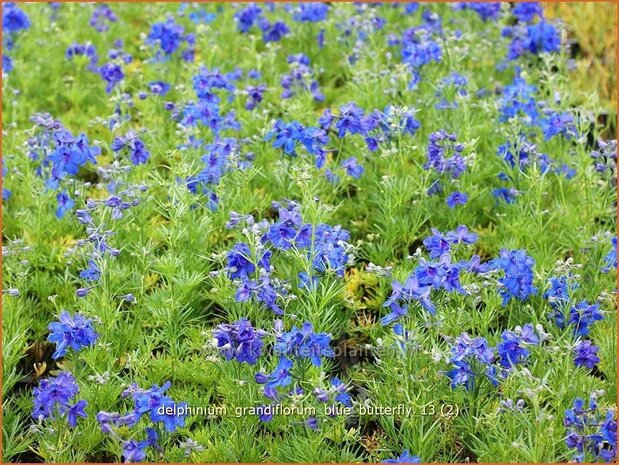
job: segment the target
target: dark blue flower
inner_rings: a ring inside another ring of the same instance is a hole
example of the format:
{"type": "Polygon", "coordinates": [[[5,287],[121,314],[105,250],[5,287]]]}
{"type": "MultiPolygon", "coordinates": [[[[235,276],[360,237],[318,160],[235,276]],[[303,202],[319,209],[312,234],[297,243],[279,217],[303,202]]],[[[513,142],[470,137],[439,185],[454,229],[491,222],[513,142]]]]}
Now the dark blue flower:
{"type": "Polygon", "coordinates": [[[99,72],[103,79],[107,82],[106,91],[109,94],[117,84],[124,79],[124,74],[121,67],[117,64],[113,62],[108,62],[99,68],[99,72]]]}
{"type": "Polygon", "coordinates": [[[240,363],[245,362],[253,366],[256,363],[262,352],[263,341],[262,340],[267,334],[261,330],[254,330],[250,321],[245,318],[242,318],[233,324],[222,324],[218,325],[213,334],[217,342],[217,346],[225,356],[226,360],[236,359],[240,363]]]}
{"type": "Polygon", "coordinates": [[[56,218],[63,218],[67,211],[71,211],[74,207],[75,203],[68,194],[66,190],[58,193],[56,197],[58,206],[56,212],[56,218]]]}
{"type": "Polygon", "coordinates": [[[301,22],[319,22],[327,19],[328,14],[329,10],[329,5],[324,3],[315,3],[299,3],[298,10],[295,11],[293,15],[293,20],[301,22]]]}
{"type": "Polygon", "coordinates": [[[301,329],[294,327],[288,332],[283,332],[278,334],[274,349],[275,353],[281,356],[287,356],[310,359],[313,365],[317,366],[321,366],[321,357],[333,357],[334,353],[329,344],[332,337],[326,333],[314,333],[312,323],[305,322],[301,329]]]}
{"type": "Polygon", "coordinates": [[[359,165],[357,160],[355,157],[351,157],[346,159],[341,162],[341,167],[345,170],[346,174],[356,179],[360,178],[364,171],[363,165],[359,165]]]}
{"type": "Polygon", "coordinates": [[[593,369],[596,364],[600,362],[600,358],[597,355],[599,348],[591,343],[592,342],[587,340],[583,340],[578,342],[574,349],[574,362],[576,366],[581,367],[585,367],[589,369],[593,369]]]}
{"type": "Polygon", "coordinates": [[[570,308],[568,323],[574,325],[574,331],[577,336],[586,336],[590,333],[590,328],[595,322],[604,320],[599,304],[590,304],[585,301],[583,301],[570,308]]]}
{"type": "Polygon", "coordinates": [[[110,27],[109,23],[116,22],[118,18],[115,13],[111,10],[107,4],[101,4],[96,6],[91,17],[90,21],[90,25],[94,28],[99,32],[103,32],[108,31],[110,27]]]}
{"type": "Polygon", "coordinates": [[[265,20],[261,23],[261,28],[263,32],[263,40],[266,42],[277,42],[290,33],[288,26],[282,21],[278,21],[272,24],[265,20]]]}
{"type": "Polygon", "coordinates": [[[445,173],[449,174],[454,178],[460,177],[466,167],[462,153],[464,148],[462,144],[457,143],[456,135],[448,133],[443,129],[433,133],[429,137],[429,142],[427,150],[427,161],[424,165],[424,169],[428,170],[432,169],[440,174],[445,173]],[[451,153],[451,156],[446,156],[451,153]]]}
{"type": "Polygon", "coordinates": [[[30,28],[30,21],[27,15],[13,2],[2,3],[3,22],[2,25],[3,32],[10,34],[26,29],[30,28]]]}
{"type": "Polygon", "coordinates": [[[503,305],[505,305],[512,299],[517,299],[524,302],[530,295],[535,295],[537,291],[533,284],[533,273],[532,268],[536,262],[522,250],[508,250],[504,249],[500,251],[500,257],[491,261],[491,266],[495,269],[503,270],[504,276],[499,279],[500,286],[500,292],[503,297],[503,305]]]}
{"type": "Polygon", "coordinates": [[[235,13],[234,18],[237,23],[237,27],[241,33],[247,33],[253,26],[257,24],[262,17],[262,9],[258,6],[254,4],[251,4],[246,7],[242,9],[235,13]]]}
{"type": "Polygon", "coordinates": [[[73,405],[68,404],[79,394],[79,389],[74,377],[71,373],[64,371],[56,376],[41,380],[38,386],[33,389],[34,403],[33,409],[31,414],[33,418],[39,420],[51,418],[66,417],[70,427],[76,426],[78,417],[86,417],[85,408],[88,403],[84,400],[78,400],[73,405]]]}
{"type": "Polygon", "coordinates": [[[150,153],[141,139],[133,131],[129,131],[123,136],[116,137],[112,143],[111,147],[114,152],[118,153],[124,150],[128,151],[130,160],[134,165],[138,165],[146,163],[150,157],[150,153]]]}
{"type": "Polygon", "coordinates": [[[458,205],[465,205],[468,200],[468,195],[465,193],[457,191],[455,191],[447,197],[446,202],[449,207],[450,208],[454,208],[458,205]]]}
{"type": "Polygon", "coordinates": [[[153,24],[150,32],[147,38],[147,43],[151,44],[158,45],[165,54],[166,55],[172,55],[180,46],[184,39],[184,28],[175,22],[172,18],[168,18],[165,22],[161,22],[153,24]]]}
{"type": "Polygon", "coordinates": [[[50,335],[48,337],[48,341],[56,344],[56,349],[52,357],[57,359],[65,355],[69,347],[78,352],[84,347],[94,344],[99,335],[94,331],[93,320],[77,312],[73,317],[66,311],[62,311],[59,318],[59,322],[53,322],[49,324],[50,335]]]}
{"type": "Polygon", "coordinates": [[[338,132],[338,137],[343,138],[347,132],[353,134],[359,134],[366,135],[371,128],[371,123],[365,116],[364,111],[354,103],[350,102],[340,108],[340,113],[336,121],[335,126],[338,132]]]}

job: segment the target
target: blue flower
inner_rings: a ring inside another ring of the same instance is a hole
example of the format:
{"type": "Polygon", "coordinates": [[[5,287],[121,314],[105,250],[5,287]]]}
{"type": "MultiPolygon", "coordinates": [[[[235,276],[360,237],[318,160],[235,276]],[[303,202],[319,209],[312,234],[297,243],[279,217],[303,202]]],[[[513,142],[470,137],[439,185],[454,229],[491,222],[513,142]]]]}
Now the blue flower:
{"type": "Polygon", "coordinates": [[[454,178],[460,177],[466,167],[462,153],[464,146],[457,143],[456,135],[448,133],[443,129],[433,133],[429,137],[429,142],[427,150],[427,161],[424,165],[424,170],[434,169],[438,174],[447,173],[454,178]],[[451,157],[446,156],[451,153],[451,157]]]}
{"type": "Polygon", "coordinates": [[[78,417],[86,417],[85,408],[88,403],[84,400],[77,401],[72,405],[68,404],[79,394],[79,389],[74,377],[70,372],[63,371],[56,376],[41,380],[38,386],[33,389],[34,401],[34,405],[31,416],[35,419],[40,420],[49,418],[54,419],[58,414],[61,418],[66,416],[69,427],[76,427],[78,417]]]}
{"type": "Polygon", "coordinates": [[[250,111],[257,107],[258,104],[263,101],[264,94],[266,91],[266,85],[262,84],[257,86],[247,86],[246,91],[248,96],[248,100],[245,106],[246,109],[250,111]]]}
{"type": "Polygon", "coordinates": [[[290,123],[286,123],[278,119],[275,123],[274,128],[266,135],[265,140],[271,140],[274,136],[273,148],[281,148],[285,154],[295,157],[296,155],[296,144],[303,136],[304,127],[296,121],[290,123]]]}
{"type": "Polygon", "coordinates": [[[166,431],[173,432],[178,428],[184,426],[185,415],[180,414],[186,410],[186,403],[180,403],[176,404],[172,399],[164,394],[170,386],[170,382],[166,382],[161,388],[155,384],[149,390],[145,390],[135,387],[131,392],[135,404],[134,412],[136,416],[134,420],[136,423],[140,416],[148,414],[152,422],[163,422],[166,431]],[[168,413],[168,409],[172,409],[173,413],[168,413]]]}
{"type": "Polygon", "coordinates": [[[264,392],[267,397],[273,399],[277,398],[277,387],[284,387],[289,385],[292,381],[291,371],[293,367],[293,362],[289,359],[285,357],[281,357],[279,360],[277,365],[273,372],[269,375],[265,375],[261,373],[256,373],[255,378],[256,382],[260,384],[265,384],[264,392]]]}
{"type": "Polygon", "coordinates": [[[599,348],[591,343],[592,342],[587,340],[583,340],[578,342],[574,349],[574,362],[576,366],[581,367],[585,367],[589,369],[593,369],[596,364],[600,362],[600,358],[597,355],[599,348]]]}
{"type": "Polygon", "coordinates": [[[104,80],[107,82],[106,91],[109,94],[117,84],[124,79],[124,74],[121,67],[117,64],[113,62],[108,62],[99,68],[99,72],[104,80]]]}
{"type": "Polygon", "coordinates": [[[543,16],[543,8],[539,2],[517,2],[512,9],[512,13],[519,21],[528,23],[532,22],[538,15],[541,19],[543,16]]]}
{"type": "Polygon", "coordinates": [[[524,302],[530,295],[535,295],[537,291],[533,284],[533,273],[532,268],[536,262],[522,250],[510,250],[502,249],[500,252],[500,257],[491,261],[491,266],[495,269],[503,270],[504,276],[498,280],[501,285],[500,292],[503,298],[503,305],[505,305],[512,299],[517,299],[524,302]]]}
{"type": "Polygon", "coordinates": [[[85,134],[81,134],[75,139],[69,131],[63,129],[53,134],[54,150],[47,159],[52,163],[51,178],[48,182],[48,186],[54,188],[58,186],[60,180],[64,179],[67,175],[74,176],[78,173],[79,168],[89,162],[96,164],[95,156],[99,155],[100,151],[99,147],[90,146],[88,139],[85,134]]]}
{"type": "Polygon", "coordinates": [[[90,21],[90,25],[94,28],[99,32],[103,32],[108,31],[110,27],[109,23],[116,22],[118,18],[114,12],[110,9],[108,5],[104,4],[99,4],[101,5],[96,6],[91,17],[90,21]]]}
{"type": "Polygon", "coordinates": [[[350,102],[340,108],[340,113],[336,121],[335,126],[338,132],[338,137],[343,138],[347,132],[353,134],[359,134],[366,135],[372,127],[370,121],[366,118],[363,110],[354,103],[350,102]]]}
{"type": "Polygon", "coordinates": [[[235,13],[234,18],[237,23],[237,27],[241,33],[247,33],[253,26],[257,24],[262,17],[262,9],[258,6],[254,4],[251,4],[246,7],[242,9],[235,13]]]}
{"type": "Polygon", "coordinates": [[[85,411],[85,407],[87,406],[87,400],[78,400],[75,404],[68,406],[67,413],[67,421],[70,427],[75,427],[77,423],[78,417],[84,418],[88,416],[85,411]]]}
{"type": "Polygon", "coordinates": [[[274,351],[279,355],[297,357],[303,359],[307,358],[311,360],[312,364],[316,366],[321,366],[321,357],[333,357],[334,353],[329,344],[331,340],[331,336],[326,333],[314,333],[312,323],[305,322],[301,329],[294,327],[288,332],[282,332],[277,335],[277,340],[274,346],[274,351]]]}
{"type": "Polygon", "coordinates": [[[473,366],[480,366],[485,369],[486,375],[488,375],[493,383],[496,382],[491,375],[495,371],[491,365],[495,360],[495,349],[489,346],[488,342],[482,337],[472,338],[465,332],[457,337],[451,349],[452,356],[450,360],[454,368],[446,374],[451,380],[451,387],[455,389],[459,385],[463,385],[469,390],[473,388],[475,378],[479,373],[473,370],[473,366]]]}
{"type": "Polygon", "coordinates": [[[612,267],[613,268],[617,269],[617,237],[613,236],[611,239],[611,243],[612,247],[608,254],[604,258],[606,266],[602,268],[603,273],[608,273],[612,267]]]}
{"type": "Polygon", "coordinates": [[[617,450],[617,437],[616,433],[617,423],[613,409],[608,409],[605,414],[598,409],[596,397],[592,394],[589,401],[589,406],[585,409],[585,402],[581,397],[574,400],[573,408],[565,410],[564,424],[568,432],[566,439],[567,447],[575,450],[574,460],[580,462],[585,461],[585,453],[591,454],[595,461],[615,462],[617,450]]]}
{"type": "Polygon", "coordinates": [[[98,57],[96,51],[95,46],[89,43],[84,44],[74,43],[68,47],[65,53],[66,59],[72,60],[76,56],[84,56],[89,57],[89,64],[88,69],[92,71],[97,72],[96,65],[98,61],[98,57]]]}
{"type": "Polygon", "coordinates": [[[56,343],[56,349],[52,357],[58,359],[66,354],[67,348],[71,348],[78,353],[82,348],[94,344],[99,335],[93,329],[92,319],[84,317],[81,313],[76,313],[73,317],[66,311],[62,311],[59,318],[59,322],[53,322],[49,324],[49,329],[51,333],[48,337],[48,341],[56,343]]]}
{"type": "Polygon", "coordinates": [[[236,243],[230,252],[226,253],[227,266],[230,279],[235,279],[244,276],[248,276],[255,272],[255,267],[251,260],[252,255],[248,245],[243,242],[236,243]]]}
{"type": "Polygon", "coordinates": [[[581,301],[580,303],[570,308],[568,323],[574,325],[574,331],[577,336],[587,336],[590,331],[590,327],[597,321],[605,320],[598,304],[590,304],[585,301],[581,301]]]}
{"type": "Polygon", "coordinates": [[[395,321],[404,316],[408,313],[408,306],[399,306],[396,302],[392,302],[388,305],[390,309],[390,313],[389,313],[380,319],[381,325],[385,326],[395,321]]]}
{"type": "Polygon", "coordinates": [[[166,95],[170,89],[170,84],[167,83],[162,81],[152,81],[147,85],[149,86],[149,90],[152,94],[159,95],[166,95]]]}
{"type": "Polygon", "coordinates": [[[179,48],[185,38],[184,35],[184,28],[175,22],[172,18],[168,18],[166,22],[161,22],[153,24],[147,39],[147,44],[157,44],[166,55],[171,55],[179,48]]]}
{"type": "Polygon", "coordinates": [[[309,91],[312,95],[315,101],[319,102],[324,101],[324,96],[319,89],[318,83],[314,78],[314,73],[310,65],[309,58],[300,52],[299,54],[289,56],[287,60],[290,66],[290,72],[282,77],[281,81],[281,85],[284,90],[281,94],[282,98],[290,98],[300,91],[309,91]]]}
{"type": "Polygon", "coordinates": [[[557,277],[552,277],[548,279],[549,289],[544,293],[543,297],[548,300],[549,305],[554,309],[563,309],[569,303],[570,297],[570,291],[571,291],[578,287],[577,283],[570,283],[570,276],[561,276],[557,277]]]}
{"type": "Polygon", "coordinates": [[[112,143],[111,147],[114,152],[118,153],[124,150],[128,151],[131,162],[135,165],[138,165],[146,163],[150,157],[150,153],[141,139],[132,131],[128,131],[124,137],[116,137],[112,143]]]}
{"type": "Polygon", "coordinates": [[[101,271],[100,269],[94,260],[90,259],[88,262],[88,268],[80,272],[79,277],[89,282],[95,282],[99,281],[101,275],[101,271]]]}
{"type": "Polygon", "coordinates": [[[568,139],[578,136],[577,132],[572,114],[565,112],[561,113],[553,111],[549,111],[540,123],[546,141],[557,135],[561,135],[567,139],[568,139]]]}
{"type": "Polygon", "coordinates": [[[290,33],[288,26],[282,21],[278,21],[272,24],[265,20],[261,23],[261,28],[263,32],[263,40],[266,42],[277,42],[290,33]]]}
{"type": "Polygon", "coordinates": [[[450,208],[454,208],[458,205],[465,205],[468,200],[468,195],[465,193],[457,191],[455,191],[447,197],[446,202],[449,207],[450,208]]]}
{"type": "Polygon", "coordinates": [[[500,13],[502,2],[485,2],[481,3],[475,2],[461,2],[456,5],[456,8],[461,9],[469,9],[475,11],[480,17],[483,21],[494,20],[498,19],[500,13]]]}
{"type": "Polygon", "coordinates": [[[351,157],[346,159],[341,162],[341,166],[346,172],[350,176],[356,179],[360,178],[364,171],[363,165],[359,165],[357,160],[355,157],[351,157]]]}
{"type": "Polygon", "coordinates": [[[492,195],[497,199],[497,203],[500,199],[508,204],[512,204],[516,201],[516,196],[519,192],[512,188],[497,188],[493,190],[492,195]]]}
{"type": "Polygon", "coordinates": [[[12,71],[13,67],[13,63],[12,59],[4,53],[2,57],[2,71],[5,73],[9,73],[12,71]]]}
{"type": "Polygon", "coordinates": [[[21,30],[28,29],[30,26],[30,21],[28,16],[13,2],[12,2],[2,4],[3,20],[2,26],[3,32],[11,34],[21,30]]]}
{"type": "Polygon", "coordinates": [[[452,244],[458,244],[462,243],[468,245],[476,243],[478,239],[478,234],[469,231],[465,225],[459,225],[455,231],[449,231],[446,235],[446,239],[452,244]]]}
{"type": "Polygon", "coordinates": [[[67,211],[73,210],[75,203],[68,194],[66,190],[62,191],[56,195],[58,206],[56,212],[56,218],[63,218],[67,211]]]}
{"type": "Polygon", "coordinates": [[[505,368],[510,368],[527,360],[529,356],[529,352],[526,346],[530,344],[539,344],[539,338],[534,334],[532,325],[529,324],[520,330],[520,334],[507,330],[502,332],[501,341],[496,347],[500,364],[505,368]]]}
{"type": "MultiPolygon", "coordinates": [[[[435,314],[435,308],[429,297],[430,296],[431,286],[427,284],[422,284],[418,279],[417,273],[411,273],[403,284],[395,280],[392,283],[392,293],[389,299],[382,305],[385,307],[390,307],[395,315],[401,316],[406,313],[406,309],[400,309],[397,307],[391,307],[391,305],[399,301],[406,303],[413,301],[418,301],[430,314],[435,314]]],[[[388,323],[397,319],[392,317],[385,317],[388,323]]]]}
{"type": "Polygon", "coordinates": [[[261,330],[254,330],[250,321],[245,318],[242,318],[233,324],[222,324],[218,325],[213,334],[217,342],[217,346],[222,352],[227,360],[235,359],[240,363],[245,362],[253,366],[256,363],[262,352],[263,341],[262,340],[267,334],[261,330]]]}
{"type": "Polygon", "coordinates": [[[424,239],[423,243],[426,248],[429,252],[431,258],[436,259],[441,257],[446,254],[449,255],[451,248],[451,243],[446,236],[436,229],[432,227],[432,235],[424,239]]]}
{"type": "Polygon", "coordinates": [[[327,19],[328,14],[329,10],[329,5],[322,3],[300,3],[297,11],[294,12],[293,17],[294,21],[305,22],[319,22],[327,19]]]}

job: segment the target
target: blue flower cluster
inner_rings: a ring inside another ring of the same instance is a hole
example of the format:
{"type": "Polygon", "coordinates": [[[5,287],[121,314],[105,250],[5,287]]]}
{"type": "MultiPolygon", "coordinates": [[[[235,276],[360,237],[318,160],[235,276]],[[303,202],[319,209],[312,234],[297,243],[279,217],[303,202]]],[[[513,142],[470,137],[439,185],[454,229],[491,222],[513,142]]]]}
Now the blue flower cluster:
{"type": "Polygon", "coordinates": [[[500,293],[503,298],[503,306],[513,299],[517,299],[524,302],[528,297],[537,293],[537,289],[533,286],[533,267],[535,263],[532,257],[528,256],[524,250],[511,250],[501,249],[499,258],[490,261],[490,267],[495,270],[503,270],[504,276],[499,279],[500,286],[500,293]]]}
{"type": "Polygon", "coordinates": [[[469,9],[475,11],[483,21],[494,20],[498,20],[501,10],[501,2],[460,2],[455,5],[455,9],[465,10],[469,9]]]}
{"type": "Polygon", "coordinates": [[[314,73],[310,64],[310,59],[305,55],[301,53],[294,55],[290,55],[287,60],[290,67],[290,72],[282,77],[281,81],[281,85],[283,89],[281,96],[286,99],[292,97],[300,92],[304,92],[309,91],[315,101],[320,102],[324,101],[325,97],[320,90],[317,82],[314,77],[314,73]]]}
{"type": "Polygon", "coordinates": [[[187,187],[193,194],[200,194],[207,198],[207,205],[210,210],[215,211],[219,202],[219,198],[214,189],[220,182],[223,175],[234,168],[244,169],[250,166],[253,154],[249,153],[245,154],[241,154],[241,145],[243,141],[233,138],[221,138],[217,137],[213,142],[204,146],[200,143],[196,145],[206,151],[200,160],[204,163],[204,168],[196,175],[187,177],[186,182],[187,187]]]}
{"type": "Polygon", "coordinates": [[[223,354],[227,360],[235,359],[240,363],[245,362],[253,366],[256,363],[262,352],[263,343],[262,338],[266,337],[266,332],[262,330],[254,330],[250,321],[245,318],[242,318],[236,322],[231,324],[221,324],[214,330],[213,335],[217,341],[217,347],[223,354]]]}
{"type": "Polygon", "coordinates": [[[381,324],[387,325],[408,313],[408,304],[413,301],[419,302],[423,308],[433,315],[437,312],[435,306],[430,299],[430,293],[432,289],[442,289],[448,292],[466,293],[460,282],[460,271],[465,270],[472,272],[488,271],[485,266],[479,266],[478,257],[474,256],[469,260],[452,263],[451,253],[452,247],[458,244],[474,244],[478,237],[475,233],[470,233],[465,225],[460,225],[456,230],[443,234],[436,229],[432,230],[432,235],[423,240],[424,246],[428,249],[431,258],[440,260],[436,263],[420,259],[420,264],[416,267],[403,284],[396,280],[392,281],[392,294],[383,306],[390,308],[390,313],[381,319],[381,324]]]}
{"type": "Polygon", "coordinates": [[[3,33],[2,42],[2,69],[4,73],[8,73],[12,71],[13,67],[13,62],[7,52],[12,50],[15,43],[15,39],[19,32],[30,28],[30,20],[23,10],[18,7],[14,2],[2,3],[2,29],[3,33]]]}
{"type": "Polygon", "coordinates": [[[79,417],[85,418],[87,415],[84,408],[88,405],[86,400],[75,400],[79,392],[79,388],[73,375],[67,371],[62,371],[55,377],[40,380],[38,387],[33,388],[34,404],[32,412],[32,417],[40,421],[46,419],[66,418],[67,422],[70,427],[75,427],[79,417]]]}
{"type": "Polygon", "coordinates": [[[52,356],[55,359],[63,357],[69,347],[78,353],[84,347],[92,345],[96,342],[98,335],[95,331],[93,325],[93,320],[78,313],[72,316],[68,311],[61,311],[59,318],[59,322],[51,322],[49,325],[50,334],[47,340],[56,344],[56,349],[52,356]]]}
{"type": "Polygon", "coordinates": [[[90,20],[90,24],[93,28],[99,32],[107,32],[110,28],[110,23],[115,23],[118,19],[116,15],[112,9],[106,4],[98,4],[94,9],[90,20]]]}
{"type": "Polygon", "coordinates": [[[452,355],[450,362],[455,367],[446,374],[451,380],[452,389],[463,384],[468,391],[474,389],[476,378],[483,373],[494,385],[498,385],[502,379],[506,378],[514,366],[524,363],[528,360],[530,353],[527,347],[540,344],[540,337],[536,334],[532,324],[528,324],[523,327],[516,327],[515,331],[505,330],[501,335],[501,339],[495,347],[491,347],[486,339],[482,337],[472,338],[466,333],[461,334],[456,340],[451,350],[452,355]]]}
{"type": "Polygon", "coordinates": [[[295,326],[288,332],[283,330],[283,324],[282,320],[275,320],[275,331],[276,341],[273,348],[274,353],[280,358],[276,367],[270,374],[256,373],[255,378],[256,382],[265,385],[264,393],[267,398],[274,400],[279,399],[279,394],[276,388],[289,386],[293,379],[291,372],[294,366],[294,362],[309,359],[314,366],[322,366],[321,357],[334,357],[334,352],[330,346],[331,336],[326,333],[314,333],[312,323],[305,322],[300,329],[295,326]]]}
{"type": "Polygon", "coordinates": [[[583,399],[579,398],[575,400],[572,408],[565,411],[564,424],[568,430],[566,441],[567,448],[576,449],[573,458],[575,462],[585,462],[594,461],[615,462],[617,453],[617,422],[614,411],[610,409],[605,413],[598,408],[596,396],[591,395],[587,408],[583,399]]]}
{"type": "Polygon", "coordinates": [[[341,278],[351,258],[348,232],[339,226],[332,226],[325,224],[312,225],[303,221],[299,206],[294,202],[288,202],[287,206],[274,202],[273,207],[279,209],[279,220],[271,224],[263,221],[256,230],[260,235],[256,250],[252,255],[249,245],[243,242],[237,243],[226,255],[228,276],[237,282],[236,300],[241,302],[253,299],[264,304],[276,314],[284,314],[277,302],[278,297],[286,291],[271,274],[276,270],[271,266],[271,259],[274,249],[281,253],[293,249],[298,251],[305,250],[307,259],[311,266],[310,271],[299,274],[300,283],[299,287],[309,290],[315,290],[319,275],[331,272],[341,278]]]}
{"type": "Polygon", "coordinates": [[[138,165],[146,163],[150,157],[150,153],[143,142],[134,131],[128,131],[125,135],[116,137],[112,143],[111,148],[117,154],[125,151],[129,153],[129,158],[134,165],[138,165]]]}
{"type": "Polygon", "coordinates": [[[442,129],[429,135],[429,141],[427,151],[427,161],[424,165],[424,169],[429,170],[433,170],[440,174],[447,173],[453,178],[459,178],[465,170],[466,166],[462,153],[464,149],[463,145],[457,142],[457,138],[455,134],[446,132],[446,130],[442,129]]]}
{"type": "Polygon", "coordinates": [[[220,93],[228,94],[228,101],[233,100],[235,87],[234,82],[239,78],[239,74],[235,72],[224,74],[217,69],[212,70],[202,67],[199,72],[193,79],[193,88],[198,98],[198,102],[189,102],[182,111],[179,121],[183,126],[188,127],[201,125],[208,128],[216,135],[225,130],[239,130],[240,126],[236,119],[235,111],[231,111],[226,114],[222,114],[220,93]]]}
{"type": "Polygon", "coordinates": [[[541,53],[558,53],[561,49],[561,42],[559,32],[557,28],[551,23],[544,20],[534,24],[528,24],[520,22],[513,26],[506,27],[503,31],[503,36],[511,39],[507,57],[510,60],[515,60],[526,54],[537,55],[541,53]]]}
{"type": "Polygon", "coordinates": [[[575,365],[581,367],[585,367],[589,369],[593,369],[596,364],[600,362],[600,358],[597,355],[599,348],[593,344],[588,340],[583,340],[578,342],[574,349],[574,359],[575,365]]]}
{"type": "Polygon", "coordinates": [[[276,335],[276,342],[274,346],[274,353],[280,356],[296,359],[310,359],[311,363],[317,367],[321,366],[321,357],[334,357],[334,352],[329,346],[331,336],[326,333],[314,333],[312,323],[305,322],[300,329],[295,326],[288,332],[278,332],[276,335]]]}
{"type": "Polygon", "coordinates": [[[162,423],[166,431],[171,433],[184,426],[187,407],[185,402],[176,403],[164,393],[172,386],[168,381],[163,386],[153,385],[149,390],[144,390],[133,384],[122,393],[122,397],[132,397],[135,406],[132,411],[126,414],[110,413],[102,411],[97,414],[96,418],[103,432],[110,435],[122,443],[123,447],[123,456],[126,462],[133,461],[143,461],[146,457],[145,448],[150,447],[161,450],[157,442],[158,436],[155,430],[149,427],[144,428],[148,439],[142,441],[128,440],[123,439],[115,432],[114,428],[126,426],[132,428],[144,417],[148,417],[152,423],[162,423]]]}
{"type": "Polygon", "coordinates": [[[195,37],[193,33],[185,34],[183,26],[179,25],[172,18],[168,18],[165,22],[159,22],[152,25],[151,30],[146,40],[146,43],[153,46],[158,46],[157,59],[164,59],[174,54],[185,42],[186,46],[182,53],[182,58],[186,61],[193,61],[195,52],[195,37]]]}

